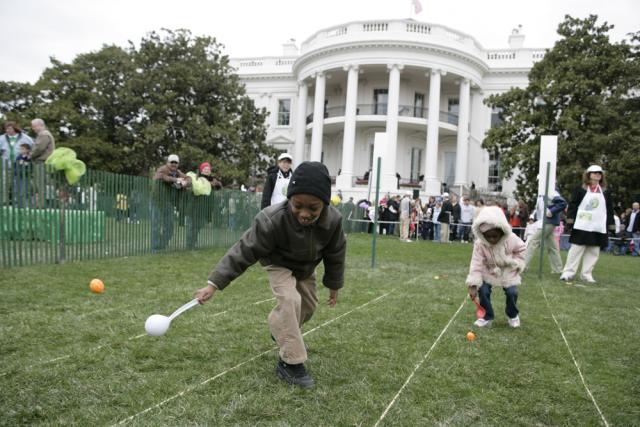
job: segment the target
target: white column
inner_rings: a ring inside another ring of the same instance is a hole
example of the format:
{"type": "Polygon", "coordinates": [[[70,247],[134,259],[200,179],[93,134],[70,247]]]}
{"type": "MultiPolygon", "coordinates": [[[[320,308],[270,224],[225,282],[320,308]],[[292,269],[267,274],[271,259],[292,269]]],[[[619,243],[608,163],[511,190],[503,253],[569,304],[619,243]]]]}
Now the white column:
{"type": "Polygon", "coordinates": [[[441,76],[445,73],[440,70],[433,69],[426,75],[430,76],[427,132],[425,162],[425,192],[429,195],[439,195],[441,183],[437,176],[439,120],[440,104],[441,76]]]}
{"type": "Polygon", "coordinates": [[[356,130],[356,122],[358,83],[359,68],[356,64],[343,67],[348,74],[347,83],[347,91],[345,105],[345,115],[341,173],[336,179],[336,189],[347,189],[352,187],[352,179],[354,172],[354,157],[356,130]]]}
{"type": "Polygon", "coordinates": [[[323,133],[324,112],[325,90],[325,74],[319,71],[316,75],[316,82],[314,98],[313,124],[312,133],[310,159],[312,161],[321,161],[323,133]]]}
{"type": "MultiPolygon", "coordinates": [[[[400,79],[400,72],[404,67],[399,64],[388,65],[389,73],[387,116],[386,128],[387,140],[387,146],[385,152],[385,157],[382,162],[381,181],[381,188],[388,189],[397,189],[397,180],[396,176],[397,168],[396,162],[397,152],[398,122],[399,99],[400,79]]],[[[374,168],[376,160],[374,158],[374,168]]]]}
{"type": "Polygon", "coordinates": [[[455,186],[468,185],[468,163],[469,141],[469,122],[470,100],[470,83],[469,79],[462,79],[460,83],[459,106],[458,128],[456,157],[455,186]]]}
{"type": "Polygon", "coordinates": [[[308,93],[308,85],[303,81],[298,82],[299,87],[297,103],[296,128],[296,132],[294,160],[293,164],[294,166],[298,165],[304,161],[304,148],[306,137],[306,109],[308,93]]]}

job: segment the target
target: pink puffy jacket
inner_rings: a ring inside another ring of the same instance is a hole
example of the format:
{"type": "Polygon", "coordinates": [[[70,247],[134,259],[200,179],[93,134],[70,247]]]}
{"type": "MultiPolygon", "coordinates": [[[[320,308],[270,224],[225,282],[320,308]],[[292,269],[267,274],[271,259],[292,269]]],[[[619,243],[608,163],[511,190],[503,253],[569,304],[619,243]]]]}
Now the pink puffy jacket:
{"type": "Polygon", "coordinates": [[[520,274],[524,268],[524,260],[526,245],[520,238],[513,233],[503,211],[499,207],[489,206],[481,209],[473,222],[472,229],[476,239],[474,244],[473,253],[466,282],[467,286],[481,286],[484,281],[494,286],[507,287],[521,284],[521,278],[520,274]],[[480,230],[481,224],[488,224],[501,229],[505,235],[494,246],[487,242],[480,230]]]}

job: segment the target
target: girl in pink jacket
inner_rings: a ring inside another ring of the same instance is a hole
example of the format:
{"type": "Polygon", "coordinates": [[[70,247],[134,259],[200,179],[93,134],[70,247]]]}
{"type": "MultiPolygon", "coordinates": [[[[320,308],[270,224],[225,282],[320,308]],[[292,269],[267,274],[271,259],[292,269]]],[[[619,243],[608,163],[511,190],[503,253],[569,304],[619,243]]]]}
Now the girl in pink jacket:
{"type": "Polygon", "coordinates": [[[519,312],[517,308],[518,286],[521,282],[520,274],[524,268],[524,258],[526,250],[526,245],[520,238],[513,233],[502,210],[494,205],[481,209],[473,223],[472,229],[476,238],[471,259],[469,273],[466,280],[470,296],[474,299],[479,294],[480,304],[486,311],[484,318],[476,319],[475,325],[481,327],[490,326],[494,316],[491,300],[492,286],[502,287],[506,296],[506,307],[505,311],[509,319],[508,322],[511,327],[516,328],[520,326],[519,312]]]}

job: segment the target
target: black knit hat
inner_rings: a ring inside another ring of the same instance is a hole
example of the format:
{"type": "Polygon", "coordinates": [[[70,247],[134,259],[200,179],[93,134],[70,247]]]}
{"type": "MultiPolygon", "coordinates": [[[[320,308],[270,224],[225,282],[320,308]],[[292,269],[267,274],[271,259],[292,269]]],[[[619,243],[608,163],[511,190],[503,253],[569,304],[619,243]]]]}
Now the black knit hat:
{"type": "Polygon", "coordinates": [[[318,197],[326,204],[330,204],[331,190],[331,179],[325,165],[319,162],[303,162],[295,168],[288,186],[287,198],[291,198],[294,194],[309,194],[318,197]]]}

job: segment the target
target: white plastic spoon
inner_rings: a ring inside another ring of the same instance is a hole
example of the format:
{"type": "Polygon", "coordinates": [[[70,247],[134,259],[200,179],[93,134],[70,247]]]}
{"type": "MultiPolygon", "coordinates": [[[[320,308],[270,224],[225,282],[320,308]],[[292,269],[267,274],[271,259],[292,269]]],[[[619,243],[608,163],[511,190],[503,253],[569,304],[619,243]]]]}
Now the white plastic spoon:
{"type": "Polygon", "coordinates": [[[184,312],[199,304],[198,299],[193,299],[176,310],[169,317],[159,314],[155,314],[148,317],[145,323],[145,329],[148,334],[152,336],[160,336],[165,334],[169,328],[171,321],[184,312]]]}

